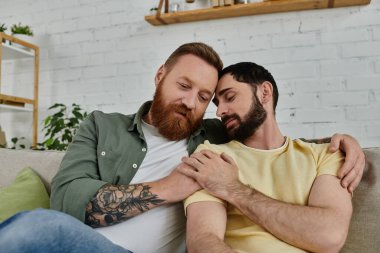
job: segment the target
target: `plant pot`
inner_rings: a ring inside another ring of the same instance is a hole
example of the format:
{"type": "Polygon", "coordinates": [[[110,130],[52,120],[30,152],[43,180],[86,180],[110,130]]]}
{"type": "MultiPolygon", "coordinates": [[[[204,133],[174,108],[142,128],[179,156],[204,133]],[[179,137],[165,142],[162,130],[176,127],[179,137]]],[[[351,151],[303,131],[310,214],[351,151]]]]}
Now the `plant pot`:
{"type": "MultiPolygon", "coordinates": [[[[24,34],[13,34],[12,36],[16,38],[24,41],[30,43],[32,43],[32,37],[24,34]]],[[[30,49],[21,45],[17,43],[12,43],[12,47],[13,46],[23,49],[27,51],[30,51],[30,49]]]]}

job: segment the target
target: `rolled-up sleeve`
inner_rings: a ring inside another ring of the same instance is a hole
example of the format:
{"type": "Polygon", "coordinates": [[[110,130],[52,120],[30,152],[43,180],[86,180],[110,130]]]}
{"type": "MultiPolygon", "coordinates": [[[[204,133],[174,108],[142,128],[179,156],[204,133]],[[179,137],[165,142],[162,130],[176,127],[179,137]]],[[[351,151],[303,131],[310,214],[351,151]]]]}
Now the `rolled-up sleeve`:
{"type": "Polygon", "coordinates": [[[68,149],[63,159],[58,172],[52,181],[51,202],[51,208],[60,211],[67,213],[84,222],[85,218],[85,212],[87,204],[100,188],[108,182],[100,180],[97,158],[97,128],[95,122],[94,111],[84,120],[68,149]]]}

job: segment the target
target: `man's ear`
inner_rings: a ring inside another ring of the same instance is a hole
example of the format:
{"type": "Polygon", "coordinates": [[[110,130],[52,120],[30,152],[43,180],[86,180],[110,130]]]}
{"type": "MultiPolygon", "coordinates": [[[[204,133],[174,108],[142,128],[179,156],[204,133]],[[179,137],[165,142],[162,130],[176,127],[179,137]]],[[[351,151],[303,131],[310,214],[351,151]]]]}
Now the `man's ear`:
{"type": "Polygon", "coordinates": [[[261,91],[261,103],[263,104],[268,102],[271,101],[273,94],[273,87],[271,83],[267,81],[266,81],[261,84],[262,93],[261,91]]]}
{"type": "Polygon", "coordinates": [[[164,65],[161,65],[159,69],[157,71],[155,77],[155,85],[157,88],[157,86],[163,78],[165,75],[166,70],[164,65]]]}

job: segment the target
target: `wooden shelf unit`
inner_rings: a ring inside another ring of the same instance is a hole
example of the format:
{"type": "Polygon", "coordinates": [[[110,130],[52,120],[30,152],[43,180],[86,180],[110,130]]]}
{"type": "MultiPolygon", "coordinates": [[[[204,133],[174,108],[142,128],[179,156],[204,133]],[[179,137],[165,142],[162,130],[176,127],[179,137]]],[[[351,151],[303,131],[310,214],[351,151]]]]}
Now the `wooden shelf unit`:
{"type": "Polygon", "coordinates": [[[33,114],[33,133],[32,146],[36,148],[38,136],[38,93],[39,71],[39,47],[33,44],[27,42],[6,34],[0,32],[0,107],[10,109],[14,108],[16,110],[28,111],[32,110],[33,114]],[[33,99],[8,95],[2,93],[1,88],[2,80],[1,76],[2,66],[2,60],[12,60],[21,59],[23,58],[34,58],[34,78],[33,99]],[[31,50],[30,51],[17,47],[19,45],[31,50]],[[12,45],[6,44],[2,40],[8,41],[12,43],[12,45]],[[27,107],[27,105],[31,105],[32,109],[27,107]]]}
{"type": "Polygon", "coordinates": [[[333,8],[351,6],[370,4],[371,0],[272,0],[257,3],[239,4],[228,6],[203,9],[184,11],[173,13],[161,13],[162,3],[159,7],[156,15],[145,16],[145,20],[154,26],[196,21],[217,19],[234,17],[254,15],[264,14],[285,12],[318,9],[333,8]]]}

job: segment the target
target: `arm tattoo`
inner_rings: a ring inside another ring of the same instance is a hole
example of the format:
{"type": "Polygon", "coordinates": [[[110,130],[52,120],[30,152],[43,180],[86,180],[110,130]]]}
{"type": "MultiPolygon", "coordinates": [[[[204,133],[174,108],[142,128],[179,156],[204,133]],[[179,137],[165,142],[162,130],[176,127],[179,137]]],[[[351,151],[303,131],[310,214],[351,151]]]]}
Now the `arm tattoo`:
{"type": "Polygon", "coordinates": [[[331,137],[326,137],[328,138],[318,139],[308,139],[300,138],[302,141],[310,143],[321,144],[330,143],[331,141],[331,137]]]}
{"type": "Polygon", "coordinates": [[[153,207],[165,202],[165,200],[158,198],[158,196],[150,191],[151,187],[149,185],[137,184],[127,186],[125,185],[115,185],[107,184],[99,189],[97,193],[87,205],[85,217],[85,223],[95,228],[112,225],[125,220],[138,214],[149,210],[153,207]]]}

